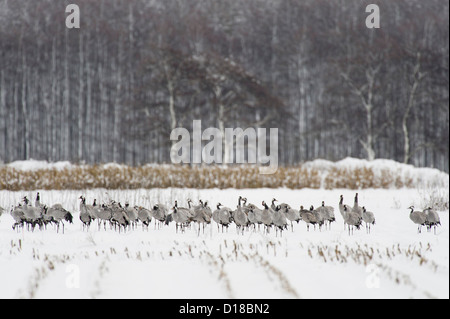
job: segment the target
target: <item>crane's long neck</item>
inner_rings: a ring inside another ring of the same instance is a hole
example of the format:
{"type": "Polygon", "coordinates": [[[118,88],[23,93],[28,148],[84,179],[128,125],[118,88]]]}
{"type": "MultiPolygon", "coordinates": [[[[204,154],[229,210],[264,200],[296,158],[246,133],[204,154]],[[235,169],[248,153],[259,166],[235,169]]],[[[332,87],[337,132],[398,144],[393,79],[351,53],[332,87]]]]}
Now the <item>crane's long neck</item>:
{"type": "Polygon", "coordinates": [[[341,195],[339,204],[342,205],[343,203],[343,195],[342,197],[341,195]]]}
{"type": "Polygon", "coordinates": [[[354,203],[354,207],[358,207],[358,194],[356,194],[355,197],[354,203]]]}

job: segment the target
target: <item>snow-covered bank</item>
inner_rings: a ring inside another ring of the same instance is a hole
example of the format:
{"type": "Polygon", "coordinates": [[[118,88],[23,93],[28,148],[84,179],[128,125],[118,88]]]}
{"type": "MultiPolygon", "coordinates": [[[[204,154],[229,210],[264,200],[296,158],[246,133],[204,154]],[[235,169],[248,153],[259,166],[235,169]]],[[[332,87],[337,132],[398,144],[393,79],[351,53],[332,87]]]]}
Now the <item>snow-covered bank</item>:
{"type": "MultiPolygon", "coordinates": [[[[409,218],[409,204],[420,208],[421,196],[419,190],[407,189],[394,190],[370,189],[359,191],[360,203],[375,213],[376,224],[369,235],[363,229],[350,236],[344,231],[342,219],[337,209],[339,195],[343,194],[346,203],[352,203],[354,191],[348,190],[230,189],[226,190],[212,189],[205,190],[189,189],[131,190],[41,191],[42,202],[48,204],[61,203],[74,214],[74,224],[66,226],[66,234],[58,234],[55,229],[17,232],[11,229],[12,219],[7,212],[0,218],[0,298],[108,298],[112,297],[133,298],[398,298],[449,298],[449,210],[439,212],[442,225],[435,235],[424,230],[418,235],[417,228],[409,218]],[[321,204],[322,200],[336,208],[336,221],[330,230],[307,231],[303,222],[294,225],[294,231],[284,231],[282,238],[273,232],[266,234],[257,228],[238,235],[233,224],[225,233],[218,231],[216,224],[211,224],[198,237],[195,226],[183,233],[176,233],[174,224],[157,229],[152,222],[148,231],[140,228],[121,234],[110,229],[99,231],[95,222],[88,232],[82,230],[78,216],[79,196],[85,194],[89,202],[96,198],[101,202],[112,199],[148,207],[156,202],[172,204],[175,198],[185,207],[187,198],[208,200],[213,207],[218,201],[232,208],[236,207],[238,195],[246,196],[250,202],[260,206],[262,200],[268,201],[274,197],[295,207],[321,204]]],[[[18,192],[0,191],[0,205],[8,208],[26,195],[33,199],[35,192],[18,192]]]]}

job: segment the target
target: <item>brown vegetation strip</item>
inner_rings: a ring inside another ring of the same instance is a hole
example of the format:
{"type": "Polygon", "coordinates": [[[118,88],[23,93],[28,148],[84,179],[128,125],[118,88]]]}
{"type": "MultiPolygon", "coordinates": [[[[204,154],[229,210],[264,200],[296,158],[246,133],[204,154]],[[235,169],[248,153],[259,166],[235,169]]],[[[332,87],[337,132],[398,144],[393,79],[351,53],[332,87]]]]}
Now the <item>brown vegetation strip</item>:
{"type": "Polygon", "coordinates": [[[401,176],[387,169],[375,175],[371,168],[362,168],[344,169],[332,168],[324,174],[320,170],[312,168],[294,167],[280,167],[275,174],[269,175],[260,174],[257,166],[236,166],[227,168],[216,166],[190,166],[162,165],[134,167],[129,166],[107,167],[100,165],[92,166],[77,166],[65,169],[43,169],[31,171],[23,171],[8,167],[0,167],[0,190],[8,190],[12,191],[40,189],[44,190],[83,189],[104,188],[109,189],[167,188],[171,187],[180,188],[194,188],[201,189],[218,188],[222,189],[229,188],[285,188],[294,189],[311,188],[316,189],[321,188],[330,189],[337,188],[360,189],[368,188],[413,187],[413,179],[401,176]]]}

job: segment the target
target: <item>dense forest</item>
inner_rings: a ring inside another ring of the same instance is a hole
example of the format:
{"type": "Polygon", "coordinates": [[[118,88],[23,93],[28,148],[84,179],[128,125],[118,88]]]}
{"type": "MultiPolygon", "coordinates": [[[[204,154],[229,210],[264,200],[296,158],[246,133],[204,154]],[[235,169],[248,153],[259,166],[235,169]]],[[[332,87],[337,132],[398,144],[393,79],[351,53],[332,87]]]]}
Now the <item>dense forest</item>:
{"type": "Polygon", "coordinates": [[[134,165],[170,162],[170,131],[178,126],[192,129],[192,120],[202,120],[202,127],[262,127],[279,129],[279,163],[288,166],[317,158],[338,160],[349,156],[368,159],[387,158],[420,166],[434,167],[449,172],[449,2],[445,0],[362,1],[358,0],[168,0],[0,0],[0,162],[28,159],[65,160],[88,163],[115,162],[134,165]],[[66,28],[66,5],[76,3],[80,9],[80,29],[66,28]],[[380,9],[380,29],[366,28],[366,5],[376,3],[380,9]]]}

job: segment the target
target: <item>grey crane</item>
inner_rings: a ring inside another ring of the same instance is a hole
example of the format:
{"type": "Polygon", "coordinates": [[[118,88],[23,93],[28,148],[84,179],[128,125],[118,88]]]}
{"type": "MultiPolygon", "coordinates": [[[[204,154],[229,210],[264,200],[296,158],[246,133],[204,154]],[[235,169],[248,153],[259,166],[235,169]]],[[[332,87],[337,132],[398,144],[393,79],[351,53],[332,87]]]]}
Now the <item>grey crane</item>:
{"type": "Polygon", "coordinates": [[[311,211],[303,208],[305,207],[301,206],[300,207],[299,214],[301,218],[307,225],[307,231],[309,231],[309,226],[311,225],[316,226],[314,225],[318,223],[317,216],[311,211]]]}
{"type": "Polygon", "coordinates": [[[344,205],[344,208],[345,220],[348,226],[349,235],[354,233],[354,228],[359,229],[361,229],[360,228],[362,224],[362,216],[360,216],[358,211],[351,209],[346,205],[344,205]]]}
{"type": "Polygon", "coordinates": [[[49,208],[48,208],[44,215],[51,218],[51,222],[55,223],[57,226],[57,232],[59,232],[60,223],[62,226],[62,231],[64,234],[64,221],[66,221],[70,223],[73,223],[73,217],[71,213],[63,208],[61,204],[56,204],[49,208]]]}
{"type": "Polygon", "coordinates": [[[297,224],[300,220],[301,219],[299,211],[298,211],[295,209],[288,207],[286,207],[283,209],[280,210],[283,211],[286,217],[290,222],[291,227],[291,231],[293,231],[293,222],[297,222],[297,224]]]}
{"type": "Polygon", "coordinates": [[[354,201],[354,205],[352,209],[353,212],[357,214],[362,218],[362,212],[363,214],[362,207],[359,206],[358,197],[358,193],[356,193],[355,196],[354,201]]]}
{"type": "Polygon", "coordinates": [[[425,223],[427,227],[428,231],[430,231],[432,227],[433,229],[434,227],[434,234],[436,234],[436,229],[438,225],[441,225],[440,220],[440,218],[437,212],[431,207],[427,207],[424,211],[426,214],[426,218],[425,223]]]}
{"type": "Polygon", "coordinates": [[[128,202],[125,203],[124,211],[128,218],[133,229],[136,227],[139,220],[138,216],[138,212],[135,208],[130,206],[128,202]]]}
{"type": "Polygon", "coordinates": [[[202,203],[202,207],[200,209],[194,210],[194,216],[190,218],[190,221],[196,222],[198,225],[198,236],[200,235],[200,231],[201,225],[203,228],[203,234],[204,232],[205,225],[210,224],[211,222],[211,217],[208,213],[203,204],[202,203]]]}
{"type": "Polygon", "coordinates": [[[40,228],[44,225],[43,220],[43,214],[46,208],[46,206],[42,207],[35,207],[29,206],[29,201],[25,195],[24,200],[23,198],[24,204],[22,208],[24,215],[25,221],[29,227],[30,225],[33,231],[37,224],[40,228]]]}
{"type": "Polygon", "coordinates": [[[35,207],[42,207],[45,206],[41,203],[40,202],[40,194],[38,191],[37,194],[35,201],[35,207]]]}
{"type": "Polygon", "coordinates": [[[248,218],[250,223],[254,224],[254,228],[256,231],[256,225],[258,225],[258,231],[259,229],[261,224],[263,224],[262,219],[262,214],[263,210],[257,207],[253,204],[249,204],[245,206],[248,210],[248,218]]]}
{"type": "Polygon", "coordinates": [[[98,222],[100,225],[101,219],[100,217],[99,219],[99,215],[101,208],[98,204],[97,206],[97,201],[95,198],[92,205],[86,205],[87,210],[93,220],[97,220],[98,218],[98,222]]]}
{"type": "MultiPolygon", "coordinates": [[[[272,223],[275,227],[276,231],[276,237],[278,233],[279,230],[280,232],[280,236],[282,236],[282,231],[286,229],[287,229],[287,219],[285,215],[282,211],[281,205],[278,205],[274,211],[272,217],[272,223]]],[[[285,205],[285,209],[287,208],[285,205]]]]}
{"type": "Polygon", "coordinates": [[[11,215],[12,216],[15,222],[12,227],[14,231],[16,228],[17,227],[23,227],[26,222],[25,214],[24,214],[22,205],[20,204],[17,206],[12,208],[11,215]]]}
{"type": "Polygon", "coordinates": [[[263,207],[261,215],[261,220],[265,227],[265,232],[269,233],[269,229],[272,225],[272,216],[274,212],[274,210],[269,207],[268,206],[265,202],[266,201],[262,201],[262,205],[263,207]]]}
{"type": "MultiPolygon", "coordinates": [[[[143,231],[145,226],[146,227],[148,232],[149,223],[150,225],[152,218],[152,211],[149,210],[141,206],[135,206],[134,208],[137,212],[138,216],[138,220],[142,222],[142,227],[143,231]]],[[[163,218],[163,222],[164,220],[166,218],[163,218]]],[[[156,223],[155,226],[156,228],[156,223]]]]}
{"type": "Polygon", "coordinates": [[[219,223],[222,227],[222,233],[223,231],[223,227],[225,227],[228,231],[228,226],[232,223],[233,219],[232,216],[232,212],[231,208],[227,207],[219,207],[224,205],[218,203],[217,207],[219,210],[219,223]]]}
{"type": "Polygon", "coordinates": [[[365,207],[363,205],[362,210],[363,210],[363,214],[362,218],[365,223],[366,227],[366,232],[369,233],[370,233],[371,229],[371,225],[375,225],[375,220],[374,213],[370,211],[367,211],[365,207]]]}
{"type": "Polygon", "coordinates": [[[219,231],[220,219],[220,206],[222,206],[221,202],[220,204],[219,202],[216,207],[217,207],[217,209],[213,211],[212,216],[213,221],[217,224],[218,231],[219,231]]]}
{"type": "Polygon", "coordinates": [[[203,205],[203,203],[200,199],[200,204],[198,205],[193,205],[193,203],[191,199],[187,199],[188,207],[188,211],[187,213],[189,218],[192,218],[195,214],[196,210],[202,209],[203,205]]]}
{"type": "Polygon", "coordinates": [[[81,200],[80,205],[80,215],[79,217],[82,223],[83,231],[85,227],[88,230],[93,219],[87,209],[86,204],[86,199],[82,196],[81,195],[79,199],[81,200]]]}
{"type": "Polygon", "coordinates": [[[323,200],[321,206],[317,207],[316,210],[323,216],[325,227],[331,228],[331,223],[335,221],[335,219],[334,208],[331,206],[325,206],[325,202],[323,200]]]}
{"type": "Polygon", "coordinates": [[[247,227],[249,227],[253,225],[254,229],[255,229],[257,221],[257,219],[254,212],[251,208],[253,208],[249,205],[247,205],[247,198],[242,198],[243,204],[242,208],[245,213],[247,216],[247,227]]]}
{"type": "Polygon", "coordinates": [[[242,203],[243,197],[239,196],[238,200],[238,204],[236,210],[232,212],[233,219],[236,225],[237,233],[242,232],[243,235],[244,229],[248,224],[248,220],[247,215],[244,210],[246,210],[242,207],[242,203]]]}
{"type": "MultiPolygon", "coordinates": [[[[156,203],[158,204],[153,205],[151,212],[154,219],[158,221],[159,227],[164,223],[167,217],[168,213],[169,210],[168,210],[167,206],[160,203],[156,203]]],[[[156,222],[155,224],[155,229],[156,227],[156,222]]]]}
{"type": "MultiPolygon", "coordinates": [[[[83,227],[85,227],[89,228],[91,222],[95,220],[99,221],[98,222],[98,229],[100,230],[102,220],[104,222],[105,230],[106,228],[106,222],[107,221],[102,218],[100,218],[100,215],[106,215],[100,211],[102,211],[102,207],[97,206],[97,202],[95,198],[92,205],[90,205],[86,204],[86,199],[84,196],[80,196],[80,219],[83,223],[83,227]]],[[[108,216],[107,222],[108,221],[110,221],[111,216],[108,216]]]]}
{"type": "Polygon", "coordinates": [[[184,231],[185,226],[189,224],[191,216],[190,218],[191,213],[190,209],[182,207],[178,207],[178,203],[175,199],[175,204],[172,209],[173,209],[173,212],[166,217],[165,225],[166,224],[167,226],[170,222],[174,221],[176,224],[176,229],[177,233],[179,227],[182,231],[184,231]]]}
{"type": "Polygon", "coordinates": [[[122,226],[125,232],[127,228],[130,224],[130,220],[124,209],[121,205],[120,203],[114,203],[110,206],[112,213],[111,222],[112,222],[116,229],[117,226],[120,234],[121,228],[122,226]]]}
{"type": "Polygon", "coordinates": [[[23,228],[26,223],[28,229],[34,231],[35,226],[39,225],[40,229],[44,224],[44,220],[43,215],[47,210],[47,206],[39,207],[32,207],[28,206],[29,200],[24,196],[24,205],[18,204],[17,206],[13,207],[11,211],[11,215],[15,222],[12,227],[15,230],[18,226],[23,228]]]}
{"type": "Polygon", "coordinates": [[[212,217],[212,211],[208,204],[208,201],[205,201],[203,205],[203,210],[205,214],[209,216],[210,220],[212,217]]]}
{"type": "Polygon", "coordinates": [[[244,228],[248,225],[248,221],[247,214],[245,213],[243,208],[239,206],[237,206],[237,208],[233,213],[233,219],[236,225],[236,227],[238,234],[240,231],[243,235],[244,231],[244,228]]]}
{"type": "Polygon", "coordinates": [[[103,222],[104,229],[106,232],[106,225],[107,221],[111,227],[113,223],[112,221],[113,213],[113,209],[112,204],[110,205],[102,204],[101,207],[96,208],[96,215],[98,219],[98,223],[99,231],[101,228],[101,223],[103,222]]]}
{"type": "Polygon", "coordinates": [[[427,215],[426,212],[422,211],[414,211],[414,206],[410,206],[409,209],[411,209],[410,214],[410,218],[414,223],[418,225],[418,233],[421,233],[421,228],[422,226],[426,226],[426,219],[427,215]]]}
{"type": "Polygon", "coordinates": [[[343,199],[343,195],[340,195],[339,208],[340,213],[344,221],[344,229],[345,231],[346,221],[345,214],[345,210],[344,208],[345,204],[343,203],[344,197],[343,199]]]}
{"type": "Polygon", "coordinates": [[[316,224],[320,227],[319,228],[320,232],[321,230],[321,229],[324,224],[325,220],[325,216],[319,211],[315,209],[313,205],[311,205],[310,208],[310,212],[314,214],[316,218],[316,223],[314,226],[314,229],[316,224]]]}
{"type": "Polygon", "coordinates": [[[4,212],[4,207],[3,209],[0,205],[0,218],[4,212]]]}

